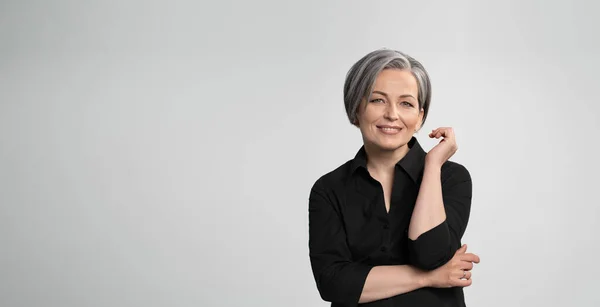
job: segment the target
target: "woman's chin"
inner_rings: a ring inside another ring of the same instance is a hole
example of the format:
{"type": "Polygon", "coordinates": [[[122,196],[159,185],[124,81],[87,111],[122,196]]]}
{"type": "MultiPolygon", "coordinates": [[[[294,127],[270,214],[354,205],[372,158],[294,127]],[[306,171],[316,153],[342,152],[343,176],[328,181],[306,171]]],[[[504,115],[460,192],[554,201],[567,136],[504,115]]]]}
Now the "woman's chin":
{"type": "Polygon", "coordinates": [[[402,147],[403,143],[399,142],[377,142],[379,143],[375,143],[376,147],[381,150],[384,151],[392,151],[396,150],[401,147],[402,147]]]}
{"type": "Polygon", "coordinates": [[[405,145],[410,139],[406,140],[402,137],[374,137],[364,138],[363,136],[363,140],[371,146],[372,148],[384,151],[393,151],[398,149],[405,145]]]}

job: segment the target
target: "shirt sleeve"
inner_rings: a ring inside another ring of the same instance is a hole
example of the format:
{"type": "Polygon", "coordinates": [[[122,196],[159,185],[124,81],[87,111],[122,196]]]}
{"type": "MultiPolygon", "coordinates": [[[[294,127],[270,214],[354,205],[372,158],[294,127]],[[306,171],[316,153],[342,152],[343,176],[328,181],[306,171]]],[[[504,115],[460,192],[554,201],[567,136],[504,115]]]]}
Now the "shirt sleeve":
{"type": "Polygon", "coordinates": [[[468,222],[470,213],[472,194],[472,182],[470,174],[466,168],[459,164],[455,164],[449,172],[451,172],[447,180],[442,183],[442,188],[443,200],[446,214],[446,218],[442,223],[421,235],[415,240],[409,239],[409,251],[411,263],[420,268],[426,270],[433,270],[443,265],[453,258],[455,251],[461,246],[461,239],[466,229],[468,222]]]}
{"type": "Polygon", "coordinates": [[[344,306],[357,306],[368,274],[373,266],[352,261],[351,253],[346,241],[346,236],[341,217],[328,197],[326,193],[315,184],[311,190],[309,198],[309,254],[313,273],[321,298],[326,301],[340,304],[344,306]]]}

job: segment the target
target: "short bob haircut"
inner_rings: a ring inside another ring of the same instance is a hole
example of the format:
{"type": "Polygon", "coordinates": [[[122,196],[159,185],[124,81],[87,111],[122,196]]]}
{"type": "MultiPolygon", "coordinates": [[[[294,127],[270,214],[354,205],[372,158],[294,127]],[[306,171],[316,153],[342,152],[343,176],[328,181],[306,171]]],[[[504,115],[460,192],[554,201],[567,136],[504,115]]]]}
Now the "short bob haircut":
{"type": "Polygon", "coordinates": [[[418,87],[418,97],[419,111],[422,107],[424,113],[421,125],[425,123],[431,99],[431,85],[429,76],[422,64],[410,56],[399,51],[384,48],[370,52],[353,65],[346,75],[346,79],[344,85],[344,103],[347,115],[349,120],[353,125],[357,125],[357,113],[361,102],[365,97],[368,102],[372,93],[374,82],[381,71],[385,69],[396,69],[409,70],[416,79],[418,87]]]}

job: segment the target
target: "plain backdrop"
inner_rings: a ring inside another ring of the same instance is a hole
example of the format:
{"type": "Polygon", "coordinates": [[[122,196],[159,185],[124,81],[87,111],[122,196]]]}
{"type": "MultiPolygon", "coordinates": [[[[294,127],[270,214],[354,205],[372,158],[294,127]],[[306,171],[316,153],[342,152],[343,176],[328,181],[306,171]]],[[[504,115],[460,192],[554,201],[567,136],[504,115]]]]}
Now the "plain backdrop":
{"type": "Polygon", "coordinates": [[[430,116],[418,138],[427,151],[435,144],[426,132],[443,125],[455,127],[459,150],[452,159],[468,167],[474,182],[472,213],[464,241],[483,261],[474,269],[473,286],[464,290],[468,306],[599,306],[598,232],[599,112],[598,88],[600,64],[598,5],[595,1],[238,1],[31,1],[1,0],[0,5],[0,307],[35,306],[328,306],[317,293],[308,258],[308,191],[317,178],[352,158],[362,144],[359,131],[348,123],[342,103],[342,84],[349,67],[367,52],[384,47],[405,51],[422,62],[431,74],[433,94],[430,116]]]}

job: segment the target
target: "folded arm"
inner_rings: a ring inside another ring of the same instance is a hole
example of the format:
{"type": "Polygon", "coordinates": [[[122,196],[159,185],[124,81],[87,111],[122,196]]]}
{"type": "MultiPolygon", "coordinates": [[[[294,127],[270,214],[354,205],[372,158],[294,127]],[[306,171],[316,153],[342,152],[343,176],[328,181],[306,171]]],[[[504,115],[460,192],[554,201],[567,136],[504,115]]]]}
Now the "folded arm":
{"type": "Polygon", "coordinates": [[[472,182],[468,170],[462,165],[453,163],[447,167],[448,177],[442,183],[441,179],[442,167],[437,165],[425,165],[424,174],[408,231],[410,259],[412,264],[424,270],[431,270],[441,266],[449,261],[461,244],[461,239],[466,229],[470,213],[472,193],[472,182]]]}
{"type": "Polygon", "coordinates": [[[346,236],[341,217],[322,189],[316,184],[311,191],[309,199],[309,245],[311,266],[318,290],[323,300],[354,306],[360,303],[366,303],[391,297],[412,291],[425,286],[427,282],[424,272],[412,266],[405,265],[374,266],[352,261],[352,256],[346,241],[346,236]]]}

